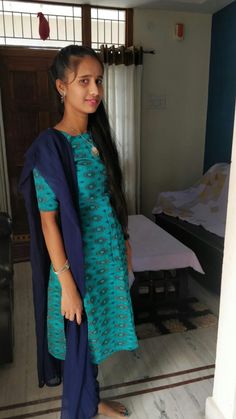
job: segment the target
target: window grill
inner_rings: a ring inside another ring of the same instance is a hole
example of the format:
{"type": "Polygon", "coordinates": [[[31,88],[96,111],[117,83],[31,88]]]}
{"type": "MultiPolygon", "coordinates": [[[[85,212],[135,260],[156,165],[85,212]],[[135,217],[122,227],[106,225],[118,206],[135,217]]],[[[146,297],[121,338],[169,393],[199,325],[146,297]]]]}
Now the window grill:
{"type": "Polygon", "coordinates": [[[99,49],[100,45],[103,44],[110,46],[114,45],[116,47],[120,46],[125,45],[125,38],[126,16],[126,10],[107,9],[91,7],[91,46],[95,49],[99,49]]]}
{"type": "Polygon", "coordinates": [[[126,34],[127,16],[126,9],[120,9],[85,6],[89,12],[83,15],[83,10],[84,6],[55,3],[44,3],[29,1],[12,1],[0,0],[0,44],[5,45],[20,45],[44,47],[62,47],[73,43],[82,44],[84,42],[89,46],[91,38],[91,45],[95,50],[99,49],[101,45],[106,44],[108,47],[113,45],[117,47],[127,44],[126,34]],[[50,34],[48,39],[44,41],[40,39],[38,30],[39,26],[39,19],[36,15],[41,11],[48,21],[50,28],[50,34]]]}
{"type": "Polygon", "coordinates": [[[2,0],[0,3],[0,44],[7,45],[21,45],[47,47],[62,47],[73,43],[82,44],[82,10],[80,6],[70,6],[55,4],[46,4],[30,2],[6,1],[2,0]],[[45,16],[49,23],[50,29],[50,34],[48,39],[44,41],[40,39],[38,30],[39,26],[39,19],[36,15],[41,11],[45,16]]]}

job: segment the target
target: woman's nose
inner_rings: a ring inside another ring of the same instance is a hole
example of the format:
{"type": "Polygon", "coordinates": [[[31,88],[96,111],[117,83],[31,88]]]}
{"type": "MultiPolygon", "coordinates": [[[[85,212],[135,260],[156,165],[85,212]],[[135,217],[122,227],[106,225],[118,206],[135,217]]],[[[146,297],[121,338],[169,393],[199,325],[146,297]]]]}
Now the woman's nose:
{"type": "Polygon", "coordinates": [[[94,82],[91,82],[90,90],[90,94],[94,96],[99,95],[99,89],[97,84],[96,81],[92,81],[94,82]]]}

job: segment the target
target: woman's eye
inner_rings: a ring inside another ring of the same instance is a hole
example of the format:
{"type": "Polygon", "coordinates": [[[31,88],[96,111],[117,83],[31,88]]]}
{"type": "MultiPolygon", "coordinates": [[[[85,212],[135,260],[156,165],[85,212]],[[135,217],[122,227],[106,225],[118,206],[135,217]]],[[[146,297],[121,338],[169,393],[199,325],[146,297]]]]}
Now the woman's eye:
{"type": "Polygon", "coordinates": [[[88,79],[80,79],[79,82],[81,84],[87,84],[88,83],[88,79]]]}
{"type": "Polygon", "coordinates": [[[97,82],[98,85],[102,85],[103,81],[102,79],[98,79],[97,82]]]}

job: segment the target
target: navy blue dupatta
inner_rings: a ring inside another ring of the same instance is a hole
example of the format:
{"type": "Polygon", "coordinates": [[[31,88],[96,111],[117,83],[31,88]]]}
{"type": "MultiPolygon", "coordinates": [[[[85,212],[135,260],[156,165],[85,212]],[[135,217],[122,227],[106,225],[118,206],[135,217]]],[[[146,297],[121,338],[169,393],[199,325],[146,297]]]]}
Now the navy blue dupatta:
{"type": "MultiPolygon", "coordinates": [[[[32,269],[32,276],[37,344],[37,361],[39,385],[41,388],[45,384],[49,386],[61,384],[61,362],[49,354],[47,343],[47,291],[49,276],[50,261],[43,235],[32,171],[35,166],[53,190],[59,203],[59,210],[61,229],[66,252],[70,265],[72,274],[80,293],[82,300],[85,294],[84,270],[83,257],[82,238],[80,226],[78,202],[78,188],[76,170],[71,146],[62,134],[54,129],[47,129],[35,140],[26,153],[25,158],[25,164],[20,179],[19,188],[24,197],[29,223],[31,241],[30,246],[30,257],[32,269]]],[[[63,390],[61,419],[90,419],[97,414],[98,398],[88,344],[88,332],[86,316],[79,327],[76,322],[66,321],[66,357],[63,370],[63,390]]]]}

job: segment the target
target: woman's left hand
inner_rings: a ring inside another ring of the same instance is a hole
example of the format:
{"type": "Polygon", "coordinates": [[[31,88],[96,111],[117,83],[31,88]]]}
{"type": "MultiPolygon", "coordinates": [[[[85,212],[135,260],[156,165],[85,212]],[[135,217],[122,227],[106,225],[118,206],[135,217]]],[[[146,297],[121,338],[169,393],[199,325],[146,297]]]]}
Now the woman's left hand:
{"type": "Polygon", "coordinates": [[[132,270],[132,251],[131,246],[128,240],[125,240],[126,248],[127,261],[128,267],[128,272],[131,272],[132,270]]]}

